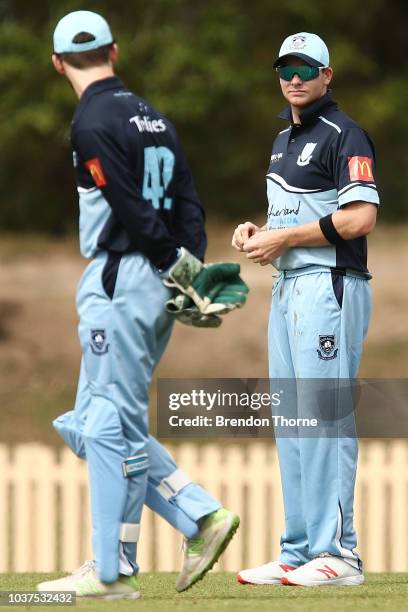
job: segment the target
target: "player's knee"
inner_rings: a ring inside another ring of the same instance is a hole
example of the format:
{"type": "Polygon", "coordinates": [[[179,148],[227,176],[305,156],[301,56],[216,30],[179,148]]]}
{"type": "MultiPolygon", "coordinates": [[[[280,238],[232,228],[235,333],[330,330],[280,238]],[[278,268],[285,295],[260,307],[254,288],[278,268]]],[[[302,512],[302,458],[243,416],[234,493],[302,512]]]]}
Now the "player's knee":
{"type": "Polygon", "coordinates": [[[99,439],[108,439],[123,438],[123,434],[122,425],[118,410],[115,404],[110,400],[104,397],[99,396],[95,396],[92,400],[83,432],[83,436],[86,440],[99,439]]]}
{"type": "Polygon", "coordinates": [[[53,420],[53,425],[56,431],[76,455],[81,458],[85,458],[85,449],[82,435],[80,431],[79,424],[75,417],[75,411],[70,411],[53,420]]]}

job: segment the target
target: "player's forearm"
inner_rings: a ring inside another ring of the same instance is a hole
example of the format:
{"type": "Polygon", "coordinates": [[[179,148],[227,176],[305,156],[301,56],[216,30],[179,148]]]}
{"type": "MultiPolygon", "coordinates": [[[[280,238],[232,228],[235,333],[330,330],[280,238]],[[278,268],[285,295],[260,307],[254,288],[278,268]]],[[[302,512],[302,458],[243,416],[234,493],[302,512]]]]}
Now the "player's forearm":
{"type": "Polygon", "coordinates": [[[205,229],[205,225],[204,212],[198,200],[196,201],[178,200],[175,205],[176,209],[176,213],[174,227],[174,236],[178,246],[183,246],[191,253],[203,262],[207,245],[207,239],[205,229]]]}
{"type": "Polygon", "coordinates": [[[104,194],[116,217],[127,232],[132,241],[133,247],[142,253],[159,269],[166,269],[177,260],[177,244],[175,239],[169,232],[165,224],[150,204],[139,195],[135,193],[128,197],[122,192],[119,198],[117,192],[112,193],[111,189],[108,194],[104,188],[104,194]]]}
{"type": "Polygon", "coordinates": [[[309,223],[282,230],[286,233],[286,244],[287,248],[294,247],[308,246],[312,247],[325,246],[330,244],[324,236],[320,228],[318,221],[309,223]]]}
{"type": "MultiPolygon", "coordinates": [[[[353,202],[349,207],[335,211],[332,215],[332,221],[336,231],[345,240],[349,240],[366,235],[371,232],[375,225],[376,219],[376,206],[368,203],[353,202]]],[[[287,229],[286,243],[288,247],[310,246],[311,247],[326,246],[330,244],[322,232],[319,221],[309,223],[287,229]]]]}

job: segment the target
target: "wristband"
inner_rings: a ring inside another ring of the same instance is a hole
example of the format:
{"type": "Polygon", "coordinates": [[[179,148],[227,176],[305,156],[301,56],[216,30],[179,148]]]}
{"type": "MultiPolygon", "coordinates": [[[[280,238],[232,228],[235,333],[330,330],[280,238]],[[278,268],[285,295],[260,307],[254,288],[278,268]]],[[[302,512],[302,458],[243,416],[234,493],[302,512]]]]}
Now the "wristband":
{"type": "Polygon", "coordinates": [[[346,242],[343,237],[339,234],[334,225],[332,218],[332,213],[326,216],[319,219],[319,225],[322,232],[324,236],[328,242],[334,245],[340,245],[346,242]]]}

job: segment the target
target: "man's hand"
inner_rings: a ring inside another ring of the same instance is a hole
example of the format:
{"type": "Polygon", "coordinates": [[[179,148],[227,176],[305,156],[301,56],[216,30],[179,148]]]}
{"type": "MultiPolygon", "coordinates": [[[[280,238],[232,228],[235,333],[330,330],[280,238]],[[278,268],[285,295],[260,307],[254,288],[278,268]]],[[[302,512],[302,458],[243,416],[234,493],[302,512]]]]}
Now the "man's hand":
{"type": "Polygon", "coordinates": [[[264,230],[253,223],[248,221],[244,223],[237,226],[233,234],[232,241],[232,245],[235,249],[239,251],[243,251],[244,244],[254,235],[258,232],[264,230]]]}
{"type": "Polygon", "coordinates": [[[247,253],[247,258],[253,262],[258,263],[264,266],[270,264],[288,248],[287,239],[289,232],[286,230],[268,230],[255,233],[244,245],[242,250],[247,253]]]}

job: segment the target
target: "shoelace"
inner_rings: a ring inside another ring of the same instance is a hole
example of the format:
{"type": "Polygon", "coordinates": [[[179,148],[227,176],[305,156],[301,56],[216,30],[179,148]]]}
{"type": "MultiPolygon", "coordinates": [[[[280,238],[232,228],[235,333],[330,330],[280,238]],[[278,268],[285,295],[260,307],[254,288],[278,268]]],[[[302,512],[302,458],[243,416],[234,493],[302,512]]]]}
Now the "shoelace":
{"type": "Polygon", "coordinates": [[[87,560],[82,566],[72,572],[72,575],[85,575],[90,571],[95,569],[95,561],[93,560],[87,560]]]}
{"type": "Polygon", "coordinates": [[[197,538],[189,539],[185,538],[183,542],[182,550],[187,552],[187,555],[198,555],[202,553],[202,549],[204,544],[204,539],[202,538],[197,538]]]}

